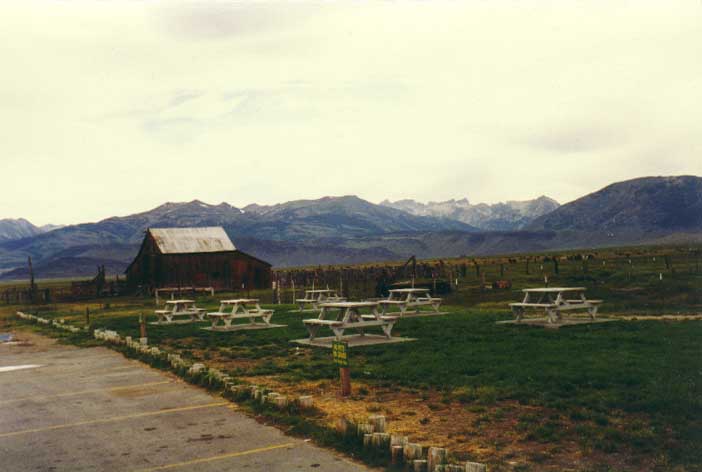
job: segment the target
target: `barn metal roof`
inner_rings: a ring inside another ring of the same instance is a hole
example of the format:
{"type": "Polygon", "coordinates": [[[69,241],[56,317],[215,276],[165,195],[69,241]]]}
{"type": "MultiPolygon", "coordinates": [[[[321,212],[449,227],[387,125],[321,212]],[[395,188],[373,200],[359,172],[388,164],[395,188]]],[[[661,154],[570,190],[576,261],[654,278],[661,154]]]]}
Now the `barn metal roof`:
{"type": "Polygon", "coordinates": [[[203,253],[213,252],[232,251],[237,250],[222,227],[194,227],[192,228],[152,228],[148,230],[154,239],[161,253],[166,254],[203,253]]]}

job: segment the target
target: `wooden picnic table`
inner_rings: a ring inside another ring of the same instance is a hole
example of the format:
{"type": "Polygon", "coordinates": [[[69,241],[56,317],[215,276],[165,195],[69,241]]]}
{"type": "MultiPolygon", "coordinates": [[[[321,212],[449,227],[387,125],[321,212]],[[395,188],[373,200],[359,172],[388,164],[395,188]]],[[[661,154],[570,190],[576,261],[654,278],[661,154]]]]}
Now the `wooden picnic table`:
{"type": "Polygon", "coordinates": [[[164,287],[154,289],[155,298],[157,307],[160,303],[160,293],[166,293],[170,294],[170,298],[172,301],[177,293],[180,297],[185,292],[191,292],[194,294],[197,292],[206,292],[213,296],[214,296],[214,287],[164,287]]]}
{"type": "Polygon", "coordinates": [[[305,311],[318,310],[320,303],[327,302],[336,302],[345,301],[345,298],[338,295],[336,290],[332,289],[312,289],[308,290],[305,290],[305,298],[295,300],[299,307],[299,311],[305,311]],[[312,308],[305,308],[309,305],[312,308]]]}
{"type": "Polygon", "coordinates": [[[404,288],[389,290],[389,298],[377,301],[381,306],[384,315],[388,315],[390,308],[394,306],[398,308],[400,316],[404,316],[408,310],[414,309],[414,314],[420,314],[420,307],[430,306],[433,311],[425,313],[438,313],[442,300],[441,298],[432,297],[428,288],[404,288]]]}
{"type": "Polygon", "coordinates": [[[259,299],[249,298],[247,299],[241,299],[221,300],[219,310],[215,312],[206,313],[211,322],[213,330],[226,330],[232,328],[233,321],[237,319],[248,319],[251,326],[256,325],[256,319],[261,318],[266,325],[270,325],[270,321],[274,310],[266,310],[262,309],[259,303],[259,299]]]}
{"type": "Polygon", "coordinates": [[[182,299],[180,300],[170,300],[166,301],[166,309],[155,310],[155,314],[157,317],[157,323],[162,324],[170,324],[175,322],[175,318],[181,316],[188,316],[191,322],[204,321],[204,317],[206,310],[195,307],[195,300],[182,299]]]}
{"type": "Polygon", "coordinates": [[[394,316],[387,316],[380,313],[378,302],[355,302],[341,301],[323,303],[319,305],[320,312],[318,318],[302,320],[310,335],[310,341],[315,338],[320,327],[327,326],[332,330],[337,340],[341,340],[345,329],[358,329],[363,336],[364,330],[369,327],[380,326],[386,337],[390,339],[392,329],[398,318],[394,316]],[[370,314],[362,314],[360,310],[368,310],[370,314]]]}
{"type": "Polygon", "coordinates": [[[549,324],[562,320],[561,312],[576,310],[586,310],[593,321],[596,318],[598,307],[602,302],[602,300],[587,299],[585,295],[586,287],[546,287],[540,288],[522,289],[525,295],[521,303],[511,303],[510,305],[518,323],[522,319],[526,309],[543,309],[546,313],[549,324]]]}

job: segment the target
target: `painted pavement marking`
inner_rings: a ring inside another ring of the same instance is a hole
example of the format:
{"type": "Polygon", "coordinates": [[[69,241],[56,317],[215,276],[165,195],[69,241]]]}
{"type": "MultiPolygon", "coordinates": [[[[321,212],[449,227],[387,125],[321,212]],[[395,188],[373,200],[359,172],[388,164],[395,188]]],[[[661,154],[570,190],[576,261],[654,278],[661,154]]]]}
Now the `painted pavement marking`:
{"type": "Polygon", "coordinates": [[[43,367],[43,365],[33,364],[28,364],[26,365],[6,366],[0,367],[0,373],[16,371],[20,370],[31,369],[41,367],[43,367]]]}
{"type": "Polygon", "coordinates": [[[219,402],[208,404],[174,408],[134,414],[100,419],[77,422],[32,429],[4,433],[0,433],[0,439],[3,438],[35,433],[58,430],[67,428],[109,423],[144,417],[155,416],[159,415],[200,409],[211,408],[222,406],[229,405],[229,402],[219,402]]]}
{"type": "Polygon", "coordinates": [[[158,466],[150,468],[140,469],[134,472],[152,472],[182,467],[232,458],[267,452],[283,448],[291,447],[295,445],[293,442],[254,449],[244,451],[231,453],[204,458],[158,466]]]}
{"type": "Polygon", "coordinates": [[[105,388],[99,388],[79,391],[54,394],[38,395],[13,399],[0,401],[0,405],[27,400],[41,400],[65,397],[87,394],[105,392],[112,392],[136,389],[174,383],[170,381],[161,381],[159,382],[155,382],[105,388]]]}

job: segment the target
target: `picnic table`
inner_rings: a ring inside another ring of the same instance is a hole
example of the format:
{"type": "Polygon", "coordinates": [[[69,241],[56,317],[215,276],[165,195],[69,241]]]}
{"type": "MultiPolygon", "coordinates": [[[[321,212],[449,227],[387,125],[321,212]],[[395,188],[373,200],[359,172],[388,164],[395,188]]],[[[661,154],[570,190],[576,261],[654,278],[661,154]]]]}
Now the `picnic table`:
{"type": "Polygon", "coordinates": [[[387,339],[391,338],[391,331],[398,317],[383,315],[379,309],[379,302],[360,302],[339,301],[335,302],[327,302],[319,304],[319,318],[303,320],[312,341],[316,336],[320,326],[327,326],[332,330],[336,339],[341,340],[345,329],[358,329],[363,336],[364,330],[369,327],[380,326],[387,339]],[[369,314],[362,314],[361,310],[368,310],[369,314]]]}
{"type": "Polygon", "coordinates": [[[193,295],[197,292],[206,292],[213,296],[214,296],[214,287],[164,287],[154,289],[155,298],[157,307],[160,303],[160,297],[161,293],[165,293],[170,294],[170,298],[171,300],[175,299],[176,293],[179,296],[183,296],[184,292],[191,292],[193,295]]]}
{"type": "Polygon", "coordinates": [[[517,322],[521,321],[526,310],[529,309],[542,309],[546,312],[548,323],[554,323],[562,319],[561,312],[576,310],[586,310],[593,321],[596,318],[598,307],[603,301],[601,300],[587,299],[585,295],[586,287],[547,287],[539,288],[523,289],[524,295],[523,301],[519,303],[510,303],[510,307],[515,315],[517,322]]]}
{"type": "Polygon", "coordinates": [[[210,320],[212,324],[212,330],[224,330],[231,329],[234,320],[241,319],[248,319],[250,326],[256,325],[256,319],[260,317],[265,325],[270,325],[270,321],[273,314],[273,310],[266,310],[262,309],[259,303],[259,299],[248,298],[250,299],[243,299],[221,300],[218,311],[207,313],[207,316],[210,320]]]}
{"type": "Polygon", "coordinates": [[[155,314],[157,317],[157,324],[170,324],[176,322],[175,318],[181,316],[187,316],[190,320],[183,320],[180,322],[189,322],[204,321],[206,309],[196,308],[194,300],[183,299],[181,300],[170,300],[166,301],[165,309],[155,310],[155,314]]]}
{"type": "Polygon", "coordinates": [[[337,291],[333,289],[313,289],[309,290],[305,290],[305,298],[295,300],[299,307],[299,311],[303,311],[318,310],[320,303],[327,302],[336,302],[345,301],[345,298],[338,296],[337,291]],[[310,305],[311,309],[305,307],[310,305]]]}
{"type": "Polygon", "coordinates": [[[390,308],[394,306],[398,308],[400,316],[404,316],[408,310],[412,311],[416,314],[420,314],[420,307],[430,306],[433,311],[425,313],[438,313],[442,300],[441,298],[432,297],[428,288],[403,288],[389,290],[389,297],[378,301],[382,308],[383,314],[387,316],[390,308]]]}

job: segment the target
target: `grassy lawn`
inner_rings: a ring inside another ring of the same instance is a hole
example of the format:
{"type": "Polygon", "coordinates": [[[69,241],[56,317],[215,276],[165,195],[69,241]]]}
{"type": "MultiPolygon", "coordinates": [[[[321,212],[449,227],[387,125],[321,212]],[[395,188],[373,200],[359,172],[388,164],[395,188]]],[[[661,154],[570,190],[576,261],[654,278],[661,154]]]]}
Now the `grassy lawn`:
{"type": "MultiPolygon", "coordinates": [[[[395,393],[407,401],[424,401],[430,412],[403,419],[416,422],[416,433],[432,440],[423,429],[433,431],[445,444],[440,424],[427,425],[444,410],[451,411],[457,421],[467,422],[451,442],[452,450],[475,457],[475,451],[484,450],[478,458],[497,464],[497,469],[510,470],[510,462],[525,471],[534,464],[555,470],[569,459],[560,456],[560,463],[550,463],[560,455],[552,446],[570,444],[564,451],[592,456],[585,464],[598,470],[639,470],[643,467],[679,465],[690,471],[702,462],[702,321],[622,321],[549,330],[531,327],[495,325],[495,321],[511,317],[500,303],[489,302],[470,308],[449,306],[450,314],[439,317],[404,319],[396,326],[396,335],[418,338],[417,342],[352,350],[352,375],[357,393],[355,400],[368,405],[368,412],[379,404],[392,416],[413,416],[403,405],[387,401],[395,393]],[[492,428],[505,433],[485,445],[475,435],[492,428]],[[524,452],[544,447],[544,453],[524,452]]],[[[293,313],[291,305],[275,306],[274,323],[288,324],[286,328],[232,333],[215,333],[199,329],[205,325],[148,326],[149,343],[171,347],[189,357],[213,364],[249,381],[259,379],[292,389],[298,386],[333,388],[337,373],[328,350],[299,348],[288,341],[307,336],[300,319],[310,315],[293,313]]],[[[138,314],[153,311],[152,301],[121,299],[106,309],[91,305],[93,326],[114,329],[126,335],[138,336],[138,314]]],[[[58,305],[45,316],[66,318],[69,323],[84,323],[84,305],[58,305]]],[[[201,298],[198,304],[212,310],[217,306],[215,299],[201,298]]]]}

